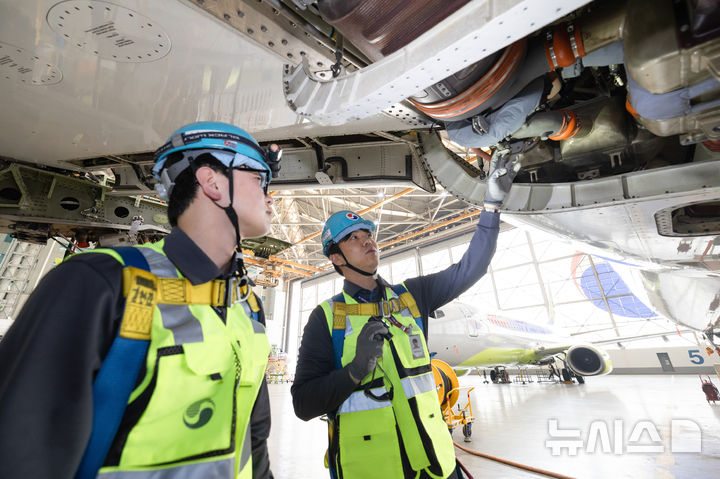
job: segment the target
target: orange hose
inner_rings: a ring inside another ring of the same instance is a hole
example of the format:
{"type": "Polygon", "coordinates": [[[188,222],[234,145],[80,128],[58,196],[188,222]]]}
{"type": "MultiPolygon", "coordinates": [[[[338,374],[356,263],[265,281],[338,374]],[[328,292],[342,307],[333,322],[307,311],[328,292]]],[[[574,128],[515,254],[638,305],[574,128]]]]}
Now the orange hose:
{"type": "Polygon", "coordinates": [[[410,100],[419,110],[431,117],[438,119],[453,119],[478,107],[494,95],[509,78],[523,60],[526,49],[526,39],[521,39],[506,48],[498,60],[485,75],[480,78],[476,83],[455,97],[435,103],[423,104],[411,99],[410,100]]]}
{"type": "Polygon", "coordinates": [[[575,479],[571,476],[568,476],[541,469],[500,458],[468,449],[458,444],[457,442],[453,441],[454,445],[458,448],[468,453],[487,459],[506,464],[507,465],[543,475],[559,479],[575,479]]]}
{"type": "Polygon", "coordinates": [[[545,43],[545,53],[548,64],[551,71],[561,67],[567,67],[573,64],[578,59],[585,56],[585,52],[579,27],[573,26],[572,38],[575,42],[577,52],[577,56],[573,50],[568,24],[562,24],[556,26],[552,33],[551,40],[552,43],[549,42],[550,38],[546,38],[545,43]],[[556,55],[553,62],[552,54],[556,55]]]}
{"type": "Polygon", "coordinates": [[[580,128],[580,123],[577,118],[576,114],[573,111],[567,110],[563,112],[564,114],[563,123],[561,127],[558,132],[553,135],[547,137],[552,140],[557,141],[563,140],[571,138],[576,135],[580,128]]]}
{"type": "Polygon", "coordinates": [[[630,102],[630,100],[629,95],[626,99],[625,105],[626,109],[634,118],[639,119],[640,117],[639,115],[630,102]]]}
{"type": "Polygon", "coordinates": [[[574,28],[573,36],[575,40],[577,49],[578,50],[579,58],[586,56],[586,53],[584,49],[581,32],[579,26],[576,26],[576,28],[574,28]]]}
{"type": "Polygon", "coordinates": [[[553,39],[553,48],[556,56],[556,60],[559,67],[566,67],[572,65],[576,59],[570,43],[570,37],[566,26],[562,25],[557,25],[554,32],[553,39]]]}

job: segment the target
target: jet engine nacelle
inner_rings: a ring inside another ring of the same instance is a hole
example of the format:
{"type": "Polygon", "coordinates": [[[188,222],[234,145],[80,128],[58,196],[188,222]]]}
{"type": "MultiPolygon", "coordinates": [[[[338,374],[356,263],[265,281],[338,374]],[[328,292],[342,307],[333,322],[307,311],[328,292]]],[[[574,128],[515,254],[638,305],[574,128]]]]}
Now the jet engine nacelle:
{"type": "Polygon", "coordinates": [[[592,376],[608,374],[612,371],[612,366],[609,355],[606,351],[602,350],[595,346],[588,344],[580,344],[570,347],[566,352],[566,363],[568,367],[573,373],[583,376],[592,376]]]}

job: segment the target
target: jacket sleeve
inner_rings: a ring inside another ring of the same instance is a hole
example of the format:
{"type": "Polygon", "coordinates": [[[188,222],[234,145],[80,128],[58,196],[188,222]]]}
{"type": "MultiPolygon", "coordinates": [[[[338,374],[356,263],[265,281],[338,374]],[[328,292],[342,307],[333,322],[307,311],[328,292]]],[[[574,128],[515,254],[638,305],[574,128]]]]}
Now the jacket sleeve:
{"type": "Polygon", "coordinates": [[[0,345],[0,477],[7,479],[22,478],[72,478],[78,466],[90,434],[92,418],[92,386],[95,375],[114,338],[123,308],[121,289],[122,266],[108,254],[83,254],[66,261],[49,272],[30,296],[0,345]]]}
{"type": "MultiPolygon", "coordinates": [[[[267,444],[267,440],[270,434],[271,426],[271,413],[267,383],[264,377],[257,395],[250,418],[252,462],[253,479],[273,479],[273,475],[270,469],[270,465],[267,444]]],[[[258,319],[261,324],[265,325],[264,307],[258,297],[258,302],[261,308],[259,312],[258,319]]]]}
{"type": "Polygon", "coordinates": [[[477,227],[468,247],[460,261],[439,272],[406,280],[405,285],[416,301],[422,317],[427,318],[433,311],[456,298],[477,282],[487,271],[488,267],[495,252],[499,229],[499,213],[482,212],[477,227]]]}
{"type": "Polygon", "coordinates": [[[347,397],[352,393],[356,386],[349,374],[347,367],[335,370],[335,358],[332,340],[323,309],[319,306],[313,310],[304,329],[297,364],[294,380],[291,390],[294,408],[296,416],[306,421],[318,416],[334,412],[347,397]]]}
{"type": "Polygon", "coordinates": [[[271,426],[271,414],[267,382],[263,379],[250,417],[252,456],[252,463],[253,479],[273,479],[273,475],[270,469],[270,465],[267,444],[271,426]]]}

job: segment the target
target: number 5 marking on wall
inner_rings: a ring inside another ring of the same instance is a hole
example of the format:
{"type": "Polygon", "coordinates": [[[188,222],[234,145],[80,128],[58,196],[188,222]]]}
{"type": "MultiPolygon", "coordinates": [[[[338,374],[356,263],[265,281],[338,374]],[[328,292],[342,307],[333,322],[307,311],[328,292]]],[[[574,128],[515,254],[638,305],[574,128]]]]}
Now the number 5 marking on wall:
{"type": "Polygon", "coordinates": [[[699,350],[695,349],[696,350],[688,350],[689,357],[691,362],[695,364],[703,364],[705,361],[699,350]]]}

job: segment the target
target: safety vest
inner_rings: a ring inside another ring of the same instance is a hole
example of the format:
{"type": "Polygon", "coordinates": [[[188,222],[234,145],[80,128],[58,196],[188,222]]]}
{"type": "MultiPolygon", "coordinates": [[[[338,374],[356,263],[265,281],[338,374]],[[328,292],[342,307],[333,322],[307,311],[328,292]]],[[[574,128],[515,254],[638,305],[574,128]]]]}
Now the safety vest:
{"type": "Polygon", "coordinates": [[[383,354],[378,360],[379,367],[364,378],[356,389],[340,406],[333,418],[330,433],[329,461],[333,472],[340,478],[403,477],[403,461],[407,461],[414,471],[425,471],[433,478],[446,478],[455,470],[455,457],[452,440],[440,409],[428,351],[415,301],[403,285],[386,289],[388,302],[359,304],[344,292],[322,303],[331,335],[343,331],[342,354],[336,367],[343,367],[352,361],[355,355],[357,336],[371,316],[390,315],[408,331],[390,323],[391,339],[384,341],[383,354]],[[367,396],[364,390],[368,382],[372,393],[379,398],[392,389],[392,399],[376,400],[367,396]]]}
{"type": "MultiPolygon", "coordinates": [[[[139,247],[149,264],[151,273],[160,279],[160,300],[153,312],[150,342],[141,378],[130,396],[118,431],[98,477],[106,479],[138,479],[159,477],[251,479],[252,475],[250,416],[266,369],[270,348],[263,324],[251,319],[260,310],[253,293],[246,301],[227,308],[225,324],[209,304],[193,304],[191,297],[212,296],[220,281],[193,286],[183,278],[163,252],[164,239],[156,243],[139,247]]],[[[109,254],[124,264],[120,256],[110,248],[93,251],[109,254]]]]}

